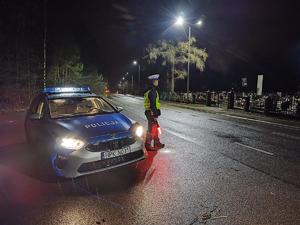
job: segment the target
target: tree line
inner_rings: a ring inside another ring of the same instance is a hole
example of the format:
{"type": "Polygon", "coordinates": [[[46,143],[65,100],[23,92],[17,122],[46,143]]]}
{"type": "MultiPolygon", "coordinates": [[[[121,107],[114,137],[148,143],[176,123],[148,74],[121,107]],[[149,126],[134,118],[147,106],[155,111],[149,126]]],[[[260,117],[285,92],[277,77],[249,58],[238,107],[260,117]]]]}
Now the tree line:
{"type": "MultiPolygon", "coordinates": [[[[37,0],[31,1],[3,0],[0,3],[0,97],[0,104],[4,107],[10,107],[2,105],[16,103],[26,105],[31,97],[43,88],[43,48],[45,21],[44,1],[37,0]]],[[[81,59],[80,52],[80,47],[78,43],[75,39],[70,39],[61,33],[52,32],[50,28],[47,33],[47,57],[46,80],[47,86],[82,85],[91,85],[94,92],[102,93],[106,84],[102,75],[97,69],[95,65],[84,64],[81,59]]]]}

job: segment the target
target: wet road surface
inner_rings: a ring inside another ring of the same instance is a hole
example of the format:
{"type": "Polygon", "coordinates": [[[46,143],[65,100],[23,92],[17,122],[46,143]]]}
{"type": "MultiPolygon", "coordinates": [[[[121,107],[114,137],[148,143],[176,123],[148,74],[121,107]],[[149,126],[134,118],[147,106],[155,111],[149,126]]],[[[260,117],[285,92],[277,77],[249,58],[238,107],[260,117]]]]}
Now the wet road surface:
{"type": "MultiPolygon", "coordinates": [[[[72,180],[65,180],[50,178],[44,173],[43,167],[34,153],[34,149],[30,149],[25,142],[23,127],[24,114],[20,113],[0,116],[0,224],[141,224],[200,224],[204,222],[208,224],[300,224],[300,128],[290,123],[284,124],[262,122],[236,118],[227,116],[202,113],[163,104],[162,115],[159,120],[163,131],[162,140],[167,146],[158,152],[150,152],[146,160],[138,164],[72,180]]],[[[109,99],[116,105],[124,107],[124,114],[146,126],[142,98],[128,96],[116,95],[109,99]]]]}

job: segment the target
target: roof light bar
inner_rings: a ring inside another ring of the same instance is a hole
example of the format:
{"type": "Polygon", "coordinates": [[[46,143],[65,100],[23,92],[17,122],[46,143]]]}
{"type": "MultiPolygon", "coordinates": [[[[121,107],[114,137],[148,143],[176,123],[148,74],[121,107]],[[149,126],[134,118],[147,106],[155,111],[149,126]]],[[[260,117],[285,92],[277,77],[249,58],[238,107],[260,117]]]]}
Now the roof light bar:
{"type": "Polygon", "coordinates": [[[90,87],[89,86],[85,86],[83,87],[50,87],[44,88],[43,92],[46,93],[50,94],[61,93],[90,93],[91,91],[90,87]]]}

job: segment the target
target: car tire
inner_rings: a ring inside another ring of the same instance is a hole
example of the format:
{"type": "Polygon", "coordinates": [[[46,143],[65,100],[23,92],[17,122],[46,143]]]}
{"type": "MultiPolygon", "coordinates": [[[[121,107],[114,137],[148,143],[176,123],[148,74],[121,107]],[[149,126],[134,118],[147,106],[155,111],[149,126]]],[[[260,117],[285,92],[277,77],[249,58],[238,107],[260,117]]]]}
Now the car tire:
{"type": "Polygon", "coordinates": [[[48,182],[55,182],[59,181],[64,180],[64,177],[58,176],[55,171],[52,164],[52,159],[50,155],[48,154],[40,154],[40,168],[42,172],[43,170],[43,179],[44,179],[48,182]]]}
{"type": "MultiPolygon", "coordinates": [[[[49,179],[56,181],[61,180],[63,180],[63,177],[60,175],[58,173],[55,169],[54,165],[52,164],[54,163],[53,160],[55,160],[56,154],[52,149],[46,148],[44,152],[42,153],[44,162],[45,164],[45,171],[47,171],[47,176],[48,174],[49,179]]],[[[56,139],[53,137],[52,136],[49,140],[49,143],[45,145],[47,146],[52,146],[56,139]]]]}

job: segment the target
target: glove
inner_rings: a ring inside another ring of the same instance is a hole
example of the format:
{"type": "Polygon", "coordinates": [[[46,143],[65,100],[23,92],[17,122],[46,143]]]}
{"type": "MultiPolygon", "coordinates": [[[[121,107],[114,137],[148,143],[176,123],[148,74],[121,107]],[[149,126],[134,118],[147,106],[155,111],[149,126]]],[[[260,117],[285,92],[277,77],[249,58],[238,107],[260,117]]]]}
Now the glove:
{"type": "Polygon", "coordinates": [[[161,115],[161,110],[159,108],[157,111],[157,117],[161,115]]]}
{"type": "Polygon", "coordinates": [[[154,118],[158,118],[161,114],[161,111],[159,110],[155,110],[157,111],[153,112],[153,116],[154,118]]]}

